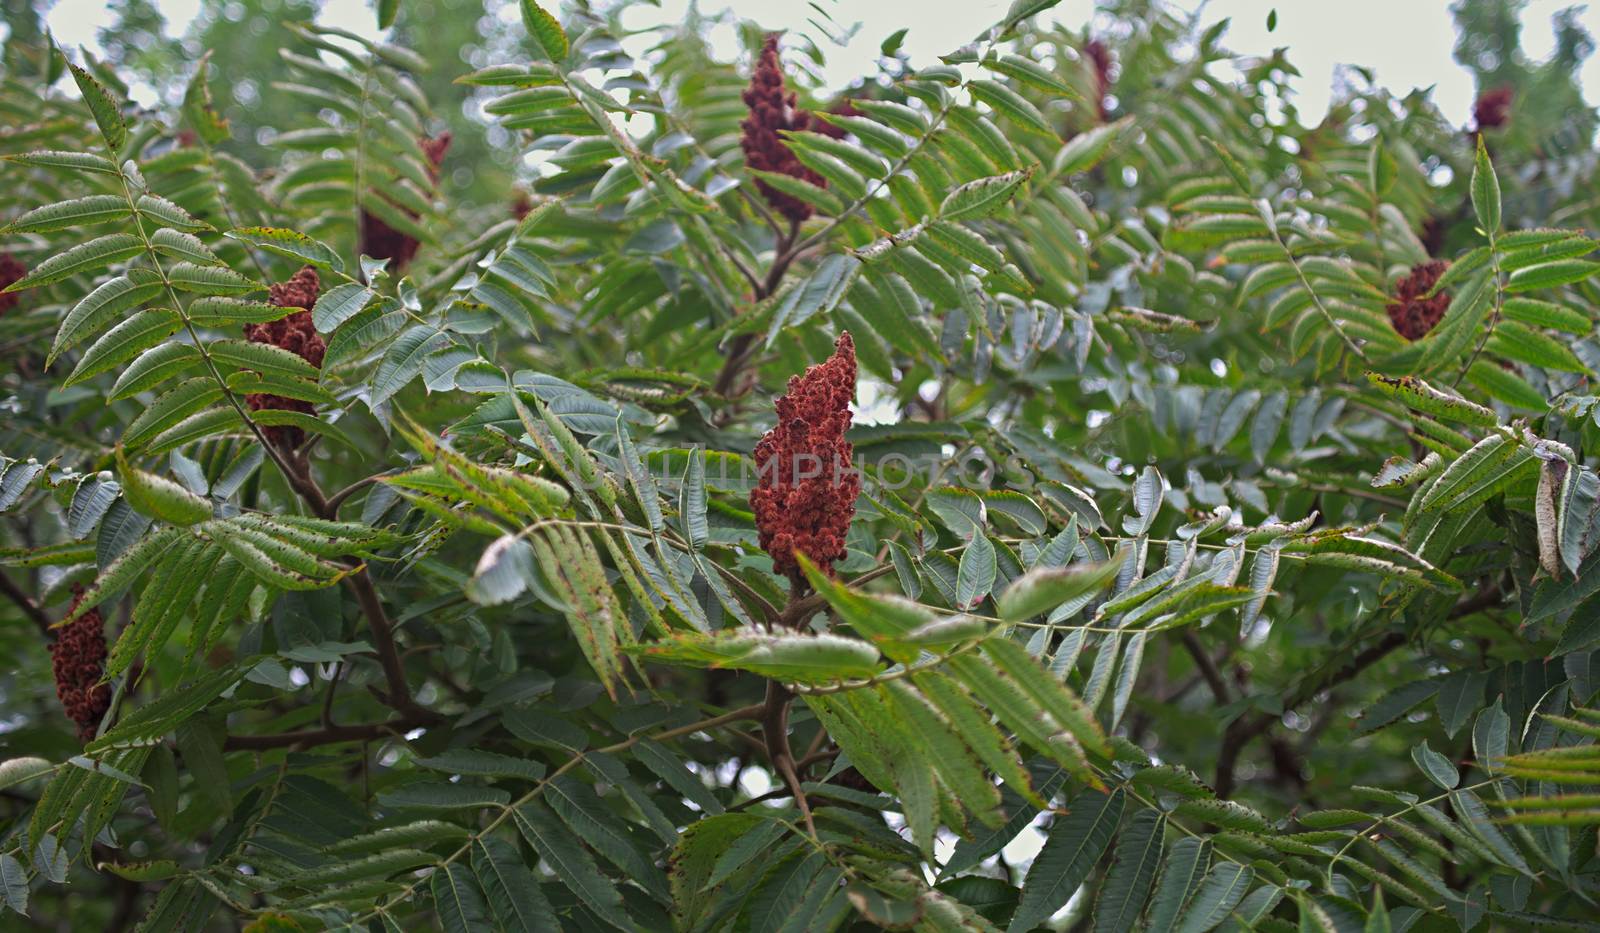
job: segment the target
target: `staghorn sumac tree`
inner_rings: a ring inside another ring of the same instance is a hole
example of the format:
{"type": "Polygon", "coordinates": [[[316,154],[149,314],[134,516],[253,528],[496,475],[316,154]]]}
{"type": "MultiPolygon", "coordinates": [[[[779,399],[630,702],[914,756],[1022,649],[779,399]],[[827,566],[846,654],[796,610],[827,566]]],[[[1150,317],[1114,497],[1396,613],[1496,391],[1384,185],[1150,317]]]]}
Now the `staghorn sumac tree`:
{"type": "Polygon", "coordinates": [[[1591,929],[1600,897],[1600,672],[1600,401],[1594,394],[1596,120],[1571,77],[1592,41],[1563,13],[1556,58],[1536,66],[1515,46],[1515,3],[1464,1],[1462,53],[1483,90],[1464,129],[1419,95],[1354,84],[1315,127],[1284,103],[1294,50],[1251,58],[1225,49],[1222,30],[1145,0],[1110,0],[1092,35],[1050,24],[1049,3],[1024,3],[939,63],[911,62],[889,38],[879,66],[844,93],[822,93],[798,62],[811,37],[746,29],[737,61],[714,58],[703,13],[627,44],[619,10],[520,3],[522,33],[481,35],[473,70],[429,57],[431,4],[382,2],[376,12],[409,46],[302,22],[271,26],[293,42],[251,79],[275,123],[255,127],[204,56],[164,105],[133,107],[125,80],[157,86],[171,68],[62,55],[13,10],[0,87],[0,348],[0,616],[8,652],[0,791],[0,892],[9,925],[148,930],[1310,930],[1591,929]],[[485,150],[542,163],[519,187],[485,185],[505,170],[454,161],[485,150]],[[433,104],[425,90],[466,87],[481,120],[433,104]]]}

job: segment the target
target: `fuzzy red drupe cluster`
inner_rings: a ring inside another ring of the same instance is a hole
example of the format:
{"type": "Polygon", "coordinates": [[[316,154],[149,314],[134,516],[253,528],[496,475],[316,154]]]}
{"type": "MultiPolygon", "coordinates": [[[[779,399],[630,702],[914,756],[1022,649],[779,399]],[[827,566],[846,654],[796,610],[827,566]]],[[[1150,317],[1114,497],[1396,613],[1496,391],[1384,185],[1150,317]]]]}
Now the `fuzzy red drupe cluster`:
{"type": "Polygon", "coordinates": [[[1108,111],[1105,104],[1105,100],[1111,88],[1111,74],[1113,63],[1110,48],[1098,38],[1085,42],[1082,52],[1092,65],[1096,82],[1096,105],[1099,118],[1103,121],[1108,117],[1108,111]]]}
{"type": "MultiPolygon", "coordinates": [[[[409,235],[395,229],[376,215],[363,210],[360,216],[360,253],[373,258],[390,260],[390,269],[398,270],[409,264],[415,256],[419,246],[418,241],[409,235]]],[[[429,176],[437,184],[442,163],[453,137],[451,133],[445,132],[433,137],[425,137],[418,142],[426,159],[429,176]]]]}
{"type": "MultiPolygon", "coordinates": [[[[27,266],[10,253],[0,253],[0,291],[21,279],[28,273],[27,266]]],[[[0,315],[17,306],[21,297],[16,293],[0,293],[0,315]]]]}
{"type": "MultiPolygon", "coordinates": [[[[288,281],[270,286],[270,302],[278,307],[302,309],[286,317],[272,322],[244,325],[244,335],[253,342],[273,345],[294,353],[315,367],[321,368],[326,349],[325,341],[315,330],[311,312],[320,294],[320,279],[315,269],[309,265],[302,267],[288,281]]],[[[283,410],[314,414],[315,406],[307,401],[269,394],[250,394],[245,397],[252,410],[283,410]]],[[[263,427],[267,439],[279,447],[296,448],[304,441],[304,432],[300,427],[277,425],[263,427]]]]}
{"type": "Polygon", "coordinates": [[[761,439],[754,451],[759,481],[750,498],[762,548],[771,556],[775,571],[799,584],[804,578],[795,556],[799,552],[827,572],[845,553],[845,542],[860,489],[860,477],[852,465],[853,447],[844,437],[853,419],[849,407],[855,392],[857,364],[852,338],[847,332],[839,334],[833,356],[789,381],[787,392],[775,402],[779,422],[761,439]]]}
{"type": "Polygon", "coordinates": [[[1432,297],[1425,297],[1448,267],[1448,263],[1437,259],[1412,266],[1411,272],[1397,283],[1395,300],[1386,306],[1387,314],[1396,332],[1410,341],[1418,340],[1434,328],[1444,316],[1450,301],[1448,293],[1442,290],[1432,297]]]}
{"type": "MultiPolygon", "coordinates": [[[[57,630],[57,638],[50,646],[57,695],[68,717],[77,724],[79,740],[86,742],[93,738],[100,722],[110,705],[111,685],[101,682],[108,653],[102,615],[97,608],[85,612],[72,622],[57,630]]],[[[85,595],[82,587],[74,587],[72,610],[76,610],[85,595]]]]}
{"type": "MultiPolygon", "coordinates": [[[[748,88],[743,93],[743,99],[749,110],[749,115],[741,124],[742,133],[741,144],[748,165],[751,169],[787,175],[823,188],[828,184],[822,177],[802,164],[783,141],[780,132],[811,130],[837,137],[844,135],[837,128],[796,107],[796,93],[787,90],[778,50],[778,34],[769,34],[765,40],[748,88]]],[[[775,189],[759,178],[756,183],[758,189],[773,208],[797,224],[810,217],[813,211],[810,205],[775,189]]],[[[836,107],[835,112],[847,112],[836,107]]]]}
{"type": "Polygon", "coordinates": [[[1478,130],[1492,129],[1504,126],[1510,119],[1514,93],[1512,87],[1502,86],[1484,92],[1474,101],[1473,112],[1475,124],[1478,130]]]}

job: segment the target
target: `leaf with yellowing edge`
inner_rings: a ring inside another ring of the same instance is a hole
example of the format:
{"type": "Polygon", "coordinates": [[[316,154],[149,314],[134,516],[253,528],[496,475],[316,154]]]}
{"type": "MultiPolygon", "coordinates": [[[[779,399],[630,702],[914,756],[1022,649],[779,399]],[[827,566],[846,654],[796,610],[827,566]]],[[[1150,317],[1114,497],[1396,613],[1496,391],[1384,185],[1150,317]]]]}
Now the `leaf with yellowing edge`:
{"type": "Polygon", "coordinates": [[[566,58],[569,46],[567,38],[558,20],[551,14],[532,0],[521,0],[520,6],[523,22],[529,33],[553,63],[559,63],[566,58]]]}

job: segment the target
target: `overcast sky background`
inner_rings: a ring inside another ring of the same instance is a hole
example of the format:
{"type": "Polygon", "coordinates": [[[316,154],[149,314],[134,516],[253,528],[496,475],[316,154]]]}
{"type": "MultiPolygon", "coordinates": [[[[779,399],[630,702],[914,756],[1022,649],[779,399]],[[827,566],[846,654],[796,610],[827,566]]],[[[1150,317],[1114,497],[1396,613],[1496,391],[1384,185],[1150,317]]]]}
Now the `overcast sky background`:
{"type": "MultiPolygon", "coordinates": [[[[1177,0],[1173,5],[1190,11],[1202,5],[1207,24],[1229,16],[1233,21],[1225,42],[1235,52],[1259,55],[1285,45],[1302,75],[1295,83],[1303,120],[1313,124],[1325,113],[1340,64],[1359,64],[1374,68],[1379,82],[1400,94],[1433,84],[1441,111],[1454,122],[1466,124],[1474,94],[1471,78],[1451,57],[1455,28],[1444,0],[1177,0]],[[1267,32],[1267,16],[1277,9],[1276,30],[1267,32]]],[[[820,2],[844,26],[859,20],[863,25],[846,48],[828,48],[829,65],[824,74],[835,88],[845,87],[853,77],[872,71],[880,41],[897,29],[910,26],[903,46],[916,65],[959,47],[1004,14],[1010,0],[877,0],[837,3],[820,2]]],[[[60,44],[96,49],[95,32],[107,23],[105,0],[58,0],[46,17],[60,44]]],[[[790,0],[700,0],[703,9],[731,6],[768,29],[800,29],[814,13],[809,4],[790,0]]],[[[1536,61],[1547,57],[1553,44],[1550,16],[1576,0],[1528,0],[1524,18],[1523,47],[1536,61]]],[[[324,0],[320,21],[366,35],[377,34],[370,0],[324,0]]],[[[181,35],[200,10],[200,0],[156,0],[174,34],[181,35]]],[[[688,0],[663,0],[658,8],[643,4],[627,14],[630,27],[681,15],[688,0]]],[[[1077,29],[1092,15],[1092,4],[1083,0],[1066,0],[1046,15],[1077,29]]],[[[1592,104],[1600,100],[1600,56],[1591,56],[1582,74],[1587,100],[1592,104]]],[[[1600,0],[1590,0],[1582,19],[1591,32],[1600,36],[1600,0]]],[[[731,58],[739,52],[731,29],[711,40],[731,58]]]]}

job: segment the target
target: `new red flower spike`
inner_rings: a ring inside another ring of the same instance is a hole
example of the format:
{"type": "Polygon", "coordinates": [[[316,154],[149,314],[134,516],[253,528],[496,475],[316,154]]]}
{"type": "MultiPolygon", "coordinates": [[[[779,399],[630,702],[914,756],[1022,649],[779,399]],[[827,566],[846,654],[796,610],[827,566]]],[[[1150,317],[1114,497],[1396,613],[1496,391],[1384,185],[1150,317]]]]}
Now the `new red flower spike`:
{"type": "MultiPolygon", "coordinates": [[[[799,131],[813,128],[811,115],[797,109],[795,93],[787,90],[779,56],[777,34],[769,34],[766,38],[749,86],[743,93],[743,99],[749,110],[749,115],[742,123],[741,148],[751,169],[787,175],[826,188],[826,180],[802,164],[783,141],[779,131],[799,131]]],[[[758,179],[755,184],[769,204],[782,215],[798,224],[813,214],[811,205],[780,192],[758,179]]]]}
{"type": "Polygon", "coordinates": [[[1108,111],[1105,105],[1105,99],[1109,92],[1112,84],[1111,73],[1113,62],[1110,48],[1099,39],[1093,39],[1084,44],[1082,51],[1085,57],[1091,62],[1096,80],[1096,105],[1099,118],[1103,121],[1108,118],[1108,111]]]}
{"type": "MultiPolygon", "coordinates": [[[[360,214],[360,229],[359,252],[375,259],[389,259],[391,269],[398,270],[410,264],[420,245],[415,238],[396,230],[380,218],[364,210],[360,214]]],[[[428,175],[437,184],[442,163],[453,137],[451,133],[445,132],[436,137],[424,137],[418,142],[427,161],[428,175]]]]}
{"type": "Polygon", "coordinates": [[[1509,121],[1514,97],[1514,90],[1508,86],[1502,86],[1484,92],[1474,101],[1473,112],[1476,127],[1479,131],[1502,127],[1509,121]]]}
{"type": "Polygon", "coordinates": [[[794,555],[801,553],[827,573],[845,554],[845,542],[860,489],[860,477],[852,465],[853,447],[844,439],[852,418],[849,406],[855,391],[857,364],[852,337],[845,331],[837,339],[833,356],[790,379],[787,393],[776,401],[778,422],[760,441],[754,450],[758,483],[750,498],[762,548],[770,555],[776,572],[788,576],[797,587],[805,579],[794,555]]]}

